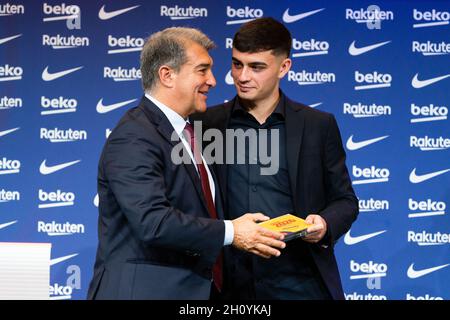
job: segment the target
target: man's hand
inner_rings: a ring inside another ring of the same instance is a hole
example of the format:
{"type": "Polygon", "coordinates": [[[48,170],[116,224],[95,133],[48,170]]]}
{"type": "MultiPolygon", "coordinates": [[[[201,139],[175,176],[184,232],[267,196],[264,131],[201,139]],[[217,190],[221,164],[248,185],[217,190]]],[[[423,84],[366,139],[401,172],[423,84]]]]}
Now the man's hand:
{"type": "Polygon", "coordinates": [[[262,257],[267,258],[274,256],[278,256],[282,253],[277,249],[283,249],[287,245],[283,242],[284,236],[282,233],[272,231],[258,225],[256,222],[259,222],[269,220],[270,218],[260,213],[256,213],[252,214],[248,213],[232,221],[234,229],[234,237],[232,245],[236,248],[250,252],[262,257]]]}
{"type": "Polygon", "coordinates": [[[307,242],[312,243],[316,243],[320,241],[325,235],[327,230],[327,225],[325,220],[319,215],[313,214],[311,214],[307,216],[305,220],[308,224],[313,224],[307,230],[308,234],[302,239],[306,241],[307,242]]]}

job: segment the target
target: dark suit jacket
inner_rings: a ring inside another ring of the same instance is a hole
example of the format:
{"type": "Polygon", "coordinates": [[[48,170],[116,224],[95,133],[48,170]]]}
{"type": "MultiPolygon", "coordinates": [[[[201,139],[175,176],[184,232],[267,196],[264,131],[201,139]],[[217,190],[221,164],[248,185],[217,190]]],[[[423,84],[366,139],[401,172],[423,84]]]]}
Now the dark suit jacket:
{"type": "MultiPolygon", "coordinates": [[[[88,299],[208,299],[210,294],[212,271],[212,267],[223,245],[225,228],[223,221],[210,219],[201,188],[199,177],[193,164],[172,164],[171,153],[174,146],[181,141],[171,141],[171,135],[174,130],[168,119],[151,101],[143,97],[138,107],[129,110],[122,118],[107,140],[100,158],[98,176],[99,210],[99,219],[98,230],[99,242],[93,276],[88,293],[88,299]]],[[[216,192],[216,205],[219,217],[223,217],[220,195],[216,192]]]]}
{"type": "MultiPolygon", "coordinates": [[[[326,239],[318,244],[307,244],[317,267],[333,299],[344,299],[343,291],[334,252],[334,244],[340,237],[350,229],[351,225],[358,215],[358,204],[345,163],[346,156],[342,144],[340,133],[335,119],[331,114],[316,110],[305,105],[289,100],[286,96],[285,105],[285,113],[286,143],[288,170],[293,199],[294,208],[297,215],[304,218],[309,214],[319,214],[326,220],[328,229],[326,239]]],[[[203,120],[203,129],[216,128],[224,132],[228,125],[234,99],[227,103],[209,108],[205,114],[195,115],[194,120],[203,120]]],[[[223,199],[227,199],[227,172],[226,165],[216,165],[217,173],[223,199]]]]}

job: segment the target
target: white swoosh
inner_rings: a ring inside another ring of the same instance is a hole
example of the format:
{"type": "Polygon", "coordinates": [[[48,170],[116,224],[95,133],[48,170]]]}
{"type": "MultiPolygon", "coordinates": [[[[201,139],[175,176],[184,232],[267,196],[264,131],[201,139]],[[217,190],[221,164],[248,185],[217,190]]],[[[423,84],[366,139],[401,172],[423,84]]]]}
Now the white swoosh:
{"type": "Polygon", "coordinates": [[[50,266],[54,265],[61,262],[69,259],[78,255],[78,253],[74,254],[73,254],[57,258],[53,259],[50,260],[50,266]]]}
{"type": "Polygon", "coordinates": [[[450,169],[446,169],[439,171],[426,174],[422,175],[417,175],[416,172],[416,168],[414,168],[410,174],[409,179],[411,183],[419,183],[427,180],[445,173],[449,171],[450,171],[450,169]]]}
{"type": "Polygon", "coordinates": [[[96,196],[94,198],[93,203],[95,207],[98,207],[99,205],[99,197],[97,193],[96,196]]]}
{"type": "Polygon", "coordinates": [[[141,5],[138,5],[122,9],[109,12],[105,12],[104,7],[105,9],[105,5],[103,5],[99,11],[98,17],[102,20],[107,20],[117,16],[134,9],[140,6],[141,5]]]}
{"type": "Polygon", "coordinates": [[[416,73],[411,83],[414,88],[422,88],[442,80],[446,78],[450,77],[450,74],[433,78],[426,80],[419,80],[418,77],[418,73],[416,73]]]}
{"type": "Polygon", "coordinates": [[[48,65],[44,70],[42,74],[42,79],[45,81],[51,81],[64,76],[68,74],[76,71],[82,68],[84,67],[82,66],[71,69],[65,70],[59,72],[53,73],[49,73],[48,70],[48,65]]]}
{"type": "Polygon", "coordinates": [[[61,164],[53,166],[47,166],[46,163],[46,159],[41,163],[40,168],[40,173],[44,175],[47,175],[63,169],[70,166],[75,164],[81,161],[82,160],[78,160],[61,164]]]}
{"type": "Polygon", "coordinates": [[[0,40],[0,44],[2,44],[14,39],[19,37],[23,35],[22,34],[18,34],[18,35],[13,36],[1,39],[0,40]]]}
{"type": "Polygon", "coordinates": [[[414,270],[413,265],[414,267],[414,263],[412,263],[409,267],[407,271],[407,276],[412,279],[418,278],[423,276],[446,267],[450,265],[450,264],[447,264],[430,268],[419,270],[414,270]]]}
{"type": "Polygon", "coordinates": [[[234,83],[234,81],[231,75],[231,69],[226,75],[225,80],[226,84],[231,85],[235,84],[234,83]]]}
{"type": "Polygon", "coordinates": [[[289,11],[289,8],[284,12],[283,17],[283,21],[286,23],[291,23],[302,19],[319,12],[325,9],[325,8],[315,10],[295,15],[290,15],[288,11],[289,11]]]}
{"type": "Polygon", "coordinates": [[[367,140],[362,141],[358,142],[354,142],[353,139],[353,135],[351,135],[348,139],[346,145],[347,149],[352,150],[356,150],[367,146],[374,143],[382,140],[390,136],[388,135],[384,136],[367,140]]]}
{"type": "Polygon", "coordinates": [[[385,230],[368,234],[356,237],[352,237],[350,234],[350,229],[346,234],[344,238],[344,243],[348,245],[353,245],[371,238],[381,234],[387,231],[388,230],[385,230]]]}
{"type": "Polygon", "coordinates": [[[2,229],[18,222],[18,220],[16,220],[11,222],[0,224],[0,229],[2,229]]]}
{"type": "Polygon", "coordinates": [[[97,112],[103,114],[111,111],[126,105],[133,102],[137,100],[137,99],[128,100],[126,101],[113,104],[109,105],[103,105],[103,98],[99,100],[96,107],[97,112]]]}
{"type": "Polygon", "coordinates": [[[0,131],[0,137],[3,136],[4,136],[15,131],[20,129],[20,127],[18,127],[16,128],[3,131],[0,131]]]}
{"type": "Polygon", "coordinates": [[[391,42],[392,41],[389,41],[378,43],[371,45],[358,48],[355,47],[355,41],[353,41],[350,46],[348,50],[349,54],[353,56],[361,55],[362,54],[375,49],[391,42]]]}

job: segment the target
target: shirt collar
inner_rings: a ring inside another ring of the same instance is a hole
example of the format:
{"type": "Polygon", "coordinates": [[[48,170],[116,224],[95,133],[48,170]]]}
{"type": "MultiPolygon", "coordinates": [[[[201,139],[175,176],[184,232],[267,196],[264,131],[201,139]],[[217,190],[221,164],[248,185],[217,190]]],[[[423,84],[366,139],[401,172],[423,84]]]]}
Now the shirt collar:
{"type": "Polygon", "coordinates": [[[147,98],[157,106],[165,115],[178,135],[181,136],[184,129],[188,121],[186,120],[180,115],[169,107],[167,106],[150,95],[149,94],[145,93],[145,97],[147,98]]]}
{"type": "MultiPolygon", "coordinates": [[[[273,114],[280,114],[283,118],[284,120],[285,116],[285,96],[281,90],[280,91],[280,98],[276,107],[272,113],[273,114]]],[[[248,112],[241,104],[238,96],[236,96],[232,111],[233,114],[236,110],[241,110],[237,112],[248,112]]]]}

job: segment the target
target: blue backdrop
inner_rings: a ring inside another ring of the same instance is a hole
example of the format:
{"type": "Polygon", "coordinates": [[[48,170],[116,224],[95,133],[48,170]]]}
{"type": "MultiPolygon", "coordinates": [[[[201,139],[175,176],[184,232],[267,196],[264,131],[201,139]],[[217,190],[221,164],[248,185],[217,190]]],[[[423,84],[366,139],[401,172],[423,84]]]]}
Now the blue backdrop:
{"type": "Polygon", "coordinates": [[[236,90],[229,82],[231,39],[242,22],[261,16],[271,16],[285,23],[293,35],[293,69],[282,81],[282,87],[288,97],[336,115],[348,156],[347,163],[360,203],[361,213],[349,232],[337,243],[336,252],[347,299],[450,299],[450,221],[447,206],[450,200],[450,135],[448,115],[450,100],[450,1],[444,1],[269,1],[107,1],[10,1],[0,0],[0,241],[17,242],[52,242],[50,299],[84,299],[91,276],[97,243],[96,181],[98,158],[107,135],[124,112],[135,105],[142,94],[139,69],[139,52],[145,38],[154,32],[175,25],[198,27],[210,36],[218,46],[212,53],[217,86],[208,96],[210,105],[232,98],[236,90]]]}

